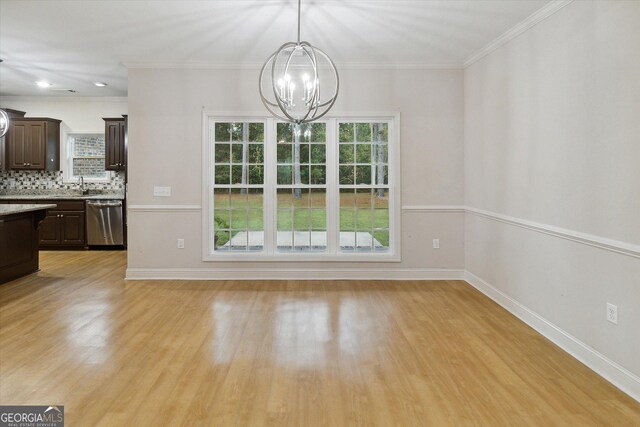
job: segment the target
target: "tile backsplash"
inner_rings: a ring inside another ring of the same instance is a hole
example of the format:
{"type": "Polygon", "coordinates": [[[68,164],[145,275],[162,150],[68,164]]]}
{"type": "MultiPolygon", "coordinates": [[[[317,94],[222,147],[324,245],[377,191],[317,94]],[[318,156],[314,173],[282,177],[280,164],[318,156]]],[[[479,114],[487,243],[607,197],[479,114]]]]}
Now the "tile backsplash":
{"type": "MultiPolygon", "coordinates": [[[[6,172],[0,172],[0,190],[36,190],[59,189],[74,189],[78,188],[78,184],[74,183],[67,183],[63,182],[63,175],[62,171],[8,171],[6,172]]],[[[124,175],[123,171],[113,172],[111,181],[103,183],[85,183],[86,189],[103,190],[117,190],[124,191],[125,186],[124,175]]]]}

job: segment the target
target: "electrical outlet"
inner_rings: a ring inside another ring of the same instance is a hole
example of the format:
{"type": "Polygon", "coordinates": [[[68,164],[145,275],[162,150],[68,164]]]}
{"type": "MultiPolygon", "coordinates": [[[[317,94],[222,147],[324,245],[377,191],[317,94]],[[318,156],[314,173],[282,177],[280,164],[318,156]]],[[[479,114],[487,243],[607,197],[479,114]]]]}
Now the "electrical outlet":
{"type": "Polygon", "coordinates": [[[184,249],[185,246],[184,239],[177,239],[177,245],[178,249],[184,249]]]}
{"type": "Polygon", "coordinates": [[[440,247],[440,243],[439,239],[433,239],[433,248],[435,249],[439,249],[440,247]]]}
{"type": "Polygon", "coordinates": [[[606,317],[608,321],[612,323],[617,325],[618,323],[618,310],[617,306],[610,303],[607,303],[606,307],[607,307],[606,317]]]}

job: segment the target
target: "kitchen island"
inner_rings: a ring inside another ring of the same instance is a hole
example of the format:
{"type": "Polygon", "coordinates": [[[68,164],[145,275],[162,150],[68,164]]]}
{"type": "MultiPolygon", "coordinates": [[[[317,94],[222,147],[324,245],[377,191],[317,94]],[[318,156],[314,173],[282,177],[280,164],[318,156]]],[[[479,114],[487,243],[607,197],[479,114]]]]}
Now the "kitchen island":
{"type": "Polygon", "coordinates": [[[56,204],[5,204],[0,206],[0,283],[4,283],[10,280],[35,272],[39,270],[38,227],[45,217],[48,209],[55,208],[56,204]]]}

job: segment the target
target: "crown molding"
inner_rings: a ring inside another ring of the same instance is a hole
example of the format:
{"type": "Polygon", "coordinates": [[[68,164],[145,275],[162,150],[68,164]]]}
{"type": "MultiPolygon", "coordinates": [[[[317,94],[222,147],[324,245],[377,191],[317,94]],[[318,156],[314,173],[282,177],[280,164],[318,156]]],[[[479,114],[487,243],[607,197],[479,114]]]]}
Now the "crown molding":
{"type": "MultiPolygon", "coordinates": [[[[206,70],[260,70],[264,63],[246,62],[248,63],[218,63],[196,62],[185,63],[167,62],[124,62],[123,65],[129,69],[183,69],[206,70]]],[[[336,67],[340,69],[361,69],[394,70],[437,70],[464,69],[464,64],[439,64],[417,63],[398,63],[388,64],[372,62],[364,62],[360,63],[336,63],[336,67]]]]}
{"type": "Polygon", "coordinates": [[[504,45],[537,24],[551,16],[575,0],[554,0],[549,3],[529,16],[521,22],[508,30],[476,52],[467,57],[464,62],[464,68],[468,67],[482,58],[488,55],[500,47],[504,45]]]}
{"type": "Polygon", "coordinates": [[[0,102],[21,101],[55,102],[128,102],[128,97],[110,96],[103,97],[89,96],[60,96],[38,95],[0,95],[0,102]]]}

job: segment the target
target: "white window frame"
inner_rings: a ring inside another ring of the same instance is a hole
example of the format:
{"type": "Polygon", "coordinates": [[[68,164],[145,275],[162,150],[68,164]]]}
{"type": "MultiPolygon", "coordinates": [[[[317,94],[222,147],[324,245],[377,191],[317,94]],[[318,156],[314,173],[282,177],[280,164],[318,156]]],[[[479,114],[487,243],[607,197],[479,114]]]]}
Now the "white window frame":
{"type": "Polygon", "coordinates": [[[204,110],[202,114],[202,222],[203,228],[202,251],[202,260],[214,262],[234,262],[238,261],[257,262],[291,261],[312,262],[401,262],[401,197],[400,166],[400,114],[396,112],[392,113],[347,113],[335,112],[318,121],[327,123],[326,169],[327,249],[322,252],[278,252],[275,233],[277,228],[276,201],[277,158],[276,125],[279,121],[263,113],[221,112],[204,110]],[[263,216],[265,237],[263,250],[242,252],[213,251],[213,232],[214,148],[211,125],[212,121],[221,122],[246,122],[256,121],[265,123],[263,216]],[[389,250],[385,252],[340,252],[338,240],[339,232],[338,144],[338,122],[387,122],[389,127],[388,156],[389,208],[389,250]]]}
{"type": "MultiPolygon", "coordinates": [[[[105,136],[105,132],[104,129],[96,131],[63,131],[63,138],[61,146],[61,150],[63,157],[63,183],[79,183],[80,179],[81,178],[73,176],[73,149],[72,144],[69,143],[69,138],[75,136],[91,134],[96,135],[101,135],[105,136]]],[[[106,171],[106,174],[104,178],[92,177],[83,177],[85,183],[108,183],[112,181],[113,171],[106,171]]]]}

